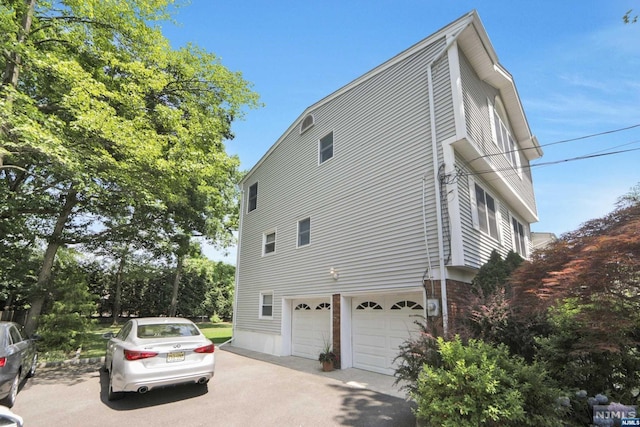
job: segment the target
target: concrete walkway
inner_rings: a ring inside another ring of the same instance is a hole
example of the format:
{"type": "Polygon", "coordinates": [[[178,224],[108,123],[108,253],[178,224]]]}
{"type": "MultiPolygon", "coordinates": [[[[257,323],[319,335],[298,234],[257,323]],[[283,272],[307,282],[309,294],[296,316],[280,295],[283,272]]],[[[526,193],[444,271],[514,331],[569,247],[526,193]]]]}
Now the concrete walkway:
{"type": "Polygon", "coordinates": [[[292,369],[303,372],[319,375],[337,380],[351,387],[365,389],[403,399],[407,398],[406,391],[400,390],[401,384],[394,384],[396,378],[391,376],[355,368],[339,369],[329,372],[323,372],[319,361],[293,356],[276,356],[244,349],[236,347],[231,344],[226,344],[215,348],[225,351],[292,369]]]}

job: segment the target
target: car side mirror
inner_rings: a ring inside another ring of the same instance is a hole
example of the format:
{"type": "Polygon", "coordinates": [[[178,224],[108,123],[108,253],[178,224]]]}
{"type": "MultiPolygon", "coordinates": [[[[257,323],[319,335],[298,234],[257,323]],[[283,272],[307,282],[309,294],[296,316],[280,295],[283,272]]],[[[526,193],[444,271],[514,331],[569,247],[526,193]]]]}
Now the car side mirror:
{"type": "Polygon", "coordinates": [[[42,336],[38,334],[34,334],[30,335],[29,339],[36,341],[38,341],[42,340],[42,336]]]}
{"type": "Polygon", "coordinates": [[[103,334],[102,337],[104,339],[108,339],[106,340],[113,338],[115,335],[113,331],[109,331],[109,332],[103,334]]]}

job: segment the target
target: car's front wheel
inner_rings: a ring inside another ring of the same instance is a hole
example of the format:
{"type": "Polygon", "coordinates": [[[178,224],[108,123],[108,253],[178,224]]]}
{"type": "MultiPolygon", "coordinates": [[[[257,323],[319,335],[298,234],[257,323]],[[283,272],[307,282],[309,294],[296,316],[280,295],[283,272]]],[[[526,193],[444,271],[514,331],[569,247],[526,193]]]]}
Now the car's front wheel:
{"type": "Polygon", "coordinates": [[[115,392],[114,393],[112,384],[113,380],[113,374],[112,369],[109,369],[109,374],[108,395],[108,400],[111,401],[119,400],[123,398],[125,393],[121,392],[115,392]]]}
{"type": "Polygon", "coordinates": [[[1,404],[10,408],[15,404],[16,399],[18,391],[20,380],[20,373],[18,372],[12,380],[9,394],[3,399],[0,403],[1,404]]]}

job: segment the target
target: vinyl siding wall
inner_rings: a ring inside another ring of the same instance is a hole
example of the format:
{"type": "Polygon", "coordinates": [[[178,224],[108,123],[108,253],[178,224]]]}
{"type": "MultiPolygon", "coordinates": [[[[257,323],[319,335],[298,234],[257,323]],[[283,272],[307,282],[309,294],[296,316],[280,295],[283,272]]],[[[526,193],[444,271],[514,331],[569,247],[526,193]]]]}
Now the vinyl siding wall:
{"type": "Polygon", "coordinates": [[[456,168],[465,176],[471,175],[473,180],[494,198],[499,205],[500,219],[499,227],[500,239],[496,239],[473,227],[472,208],[470,192],[474,190],[470,186],[469,179],[464,178],[458,179],[458,189],[461,218],[465,267],[480,268],[488,259],[492,250],[496,249],[504,259],[509,251],[514,250],[513,241],[513,234],[511,224],[511,215],[515,215],[518,220],[525,228],[526,236],[530,235],[529,225],[516,215],[510,207],[493,187],[479,175],[474,175],[461,157],[456,155],[456,168]]]}
{"type": "Polygon", "coordinates": [[[480,152],[487,155],[487,159],[496,169],[500,170],[503,177],[514,190],[535,213],[536,207],[531,174],[528,161],[522,152],[518,152],[521,167],[519,173],[510,165],[505,156],[501,154],[492,138],[492,129],[490,115],[491,109],[489,105],[499,95],[499,91],[485,82],[481,81],[462,52],[459,52],[463,92],[463,98],[466,120],[467,136],[480,152]]]}
{"type": "MultiPolygon", "coordinates": [[[[238,260],[236,323],[240,329],[278,334],[281,327],[281,297],[286,296],[319,295],[421,286],[427,262],[422,215],[423,177],[426,177],[427,229],[430,236],[430,251],[437,261],[437,251],[432,152],[427,91],[427,65],[445,44],[441,40],[309,110],[315,117],[315,125],[300,136],[298,126],[283,137],[275,148],[245,180],[243,188],[245,201],[251,184],[258,182],[257,210],[243,213],[238,260]],[[274,290],[274,307],[273,320],[258,319],[259,292],[274,290]],[[318,141],[330,131],[334,132],[334,157],[318,166],[318,141]],[[297,221],[311,217],[311,244],[297,249],[297,221]],[[276,229],[276,252],[262,257],[263,232],[276,229]],[[339,272],[339,280],[333,280],[329,272],[332,267],[339,272]]],[[[438,138],[453,137],[454,130],[447,59],[445,55],[434,69],[434,90],[436,94],[436,126],[438,138]]]]}

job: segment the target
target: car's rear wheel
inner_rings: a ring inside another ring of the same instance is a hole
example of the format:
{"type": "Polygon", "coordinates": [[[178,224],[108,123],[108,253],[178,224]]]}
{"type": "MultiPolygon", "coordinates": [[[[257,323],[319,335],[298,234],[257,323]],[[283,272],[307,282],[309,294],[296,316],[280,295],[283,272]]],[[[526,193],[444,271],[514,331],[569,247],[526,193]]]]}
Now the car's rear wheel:
{"type": "Polygon", "coordinates": [[[28,378],[35,376],[38,362],[38,353],[34,354],[30,368],[30,369],[27,375],[28,378]]]}
{"type": "Polygon", "coordinates": [[[18,391],[20,380],[20,373],[18,372],[13,379],[11,383],[11,387],[9,393],[0,403],[1,404],[10,408],[15,404],[16,399],[18,391]]]}
{"type": "Polygon", "coordinates": [[[112,369],[109,369],[109,374],[108,395],[108,400],[111,401],[119,400],[123,398],[125,393],[121,392],[114,392],[113,389],[112,384],[113,376],[112,369]]]}

